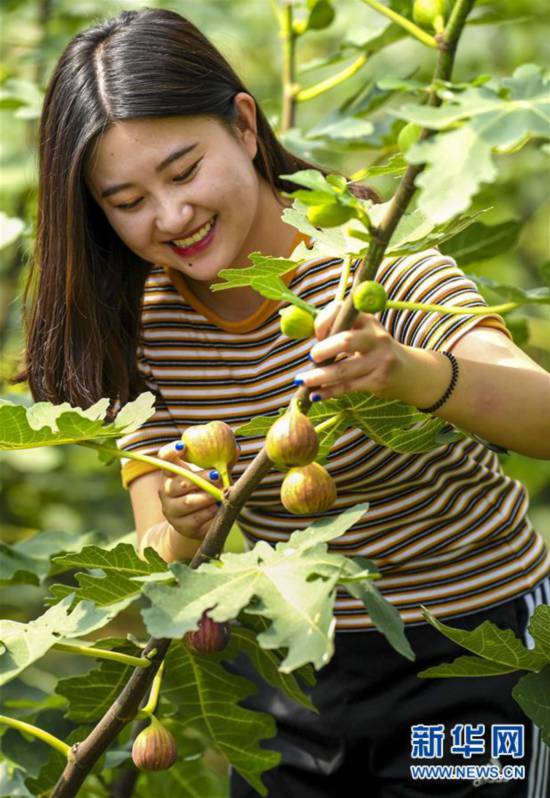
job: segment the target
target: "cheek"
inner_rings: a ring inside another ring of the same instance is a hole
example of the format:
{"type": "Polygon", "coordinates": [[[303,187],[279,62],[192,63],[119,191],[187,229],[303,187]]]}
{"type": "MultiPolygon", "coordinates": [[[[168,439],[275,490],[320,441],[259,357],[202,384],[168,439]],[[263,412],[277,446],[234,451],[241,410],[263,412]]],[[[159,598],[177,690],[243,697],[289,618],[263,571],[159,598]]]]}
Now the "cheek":
{"type": "Polygon", "coordinates": [[[139,214],[135,214],[135,218],[121,219],[118,215],[112,215],[107,217],[113,229],[118,236],[130,249],[135,250],[140,248],[146,244],[147,238],[146,232],[147,226],[144,220],[140,222],[138,218],[139,214]]]}

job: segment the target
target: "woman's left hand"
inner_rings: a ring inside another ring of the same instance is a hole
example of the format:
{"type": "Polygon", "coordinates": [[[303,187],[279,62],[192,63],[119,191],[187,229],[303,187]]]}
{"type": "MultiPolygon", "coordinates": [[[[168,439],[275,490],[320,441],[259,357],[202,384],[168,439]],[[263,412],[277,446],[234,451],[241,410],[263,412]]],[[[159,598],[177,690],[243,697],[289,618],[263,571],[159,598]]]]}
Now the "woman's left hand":
{"type": "Polygon", "coordinates": [[[371,314],[360,312],[351,329],[326,337],[343,302],[330,302],[315,318],[315,334],[318,341],[311,349],[311,358],[314,363],[320,363],[331,357],[336,357],[337,361],[329,365],[296,374],[296,380],[302,380],[304,385],[310,389],[310,400],[316,401],[329,398],[353,391],[366,391],[380,398],[398,398],[395,394],[397,379],[402,363],[404,349],[371,314]]]}

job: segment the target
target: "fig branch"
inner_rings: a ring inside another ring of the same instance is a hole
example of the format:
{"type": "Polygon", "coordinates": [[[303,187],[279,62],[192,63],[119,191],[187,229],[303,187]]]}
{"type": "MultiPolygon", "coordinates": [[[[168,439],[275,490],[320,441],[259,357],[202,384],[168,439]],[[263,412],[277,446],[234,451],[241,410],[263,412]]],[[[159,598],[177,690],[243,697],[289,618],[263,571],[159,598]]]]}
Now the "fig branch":
{"type": "MultiPolygon", "coordinates": [[[[151,658],[151,668],[135,668],[117,699],[85,740],[72,748],[70,760],[54,789],[51,798],[73,798],[96,762],[126,725],[137,717],[140,705],[152,682],[168,650],[171,640],[150,639],[142,655],[151,658]]],[[[195,568],[220,554],[230,530],[242,507],[273,466],[264,446],[233,486],[227,490],[223,503],[200,547],[193,558],[190,567],[195,568]]],[[[422,171],[423,165],[410,165],[404,175],[385,215],[378,227],[373,230],[369,250],[355,276],[354,286],[365,280],[372,280],[383,257],[389,242],[415,191],[414,179],[422,171]]],[[[450,81],[457,46],[467,18],[476,0],[456,0],[445,29],[436,36],[438,55],[431,86],[438,80],[450,81]]],[[[350,292],[333,324],[330,334],[349,329],[357,314],[350,292]]],[[[292,400],[306,416],[310,409],[309,390],[302,386],[296,392],[292,400]]],[[[428,103],[437,106],[440,101],[432,88],[428,103]]],[[[419,138],[427,138],[431,133],[424,128],[419,138]]],[[[332,363],[332,358],[323,364],[332,363]]]]}

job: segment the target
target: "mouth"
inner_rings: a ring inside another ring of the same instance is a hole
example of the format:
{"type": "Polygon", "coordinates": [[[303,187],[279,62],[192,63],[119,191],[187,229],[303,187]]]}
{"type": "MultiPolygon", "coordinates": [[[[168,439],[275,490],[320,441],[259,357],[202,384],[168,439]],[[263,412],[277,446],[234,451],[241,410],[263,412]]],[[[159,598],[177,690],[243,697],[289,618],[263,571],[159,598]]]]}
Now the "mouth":
{"type": "Polygon", "coordinates": [[[218,217],[215,215],[193,235],[183,239],[179,239],[168,242],[168,246],[177,254],[181,256],[188,256],[204,250],[212,241],[218,217]]]}

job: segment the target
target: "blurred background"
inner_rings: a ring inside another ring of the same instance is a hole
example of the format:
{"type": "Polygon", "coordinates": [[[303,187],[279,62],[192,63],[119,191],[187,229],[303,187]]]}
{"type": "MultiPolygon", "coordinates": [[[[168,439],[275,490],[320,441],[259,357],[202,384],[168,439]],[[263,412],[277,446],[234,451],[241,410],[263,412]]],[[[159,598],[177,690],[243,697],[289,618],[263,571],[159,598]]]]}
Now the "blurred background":
{"type": "MultiPolygon", "coordinates": [[[[200,2],[102,2],[95,0],[4,0],[1,31],[3,52],[0,64],[0,191],[1,251],[0,324],[2,345],[0,396],[21,403],[32,403],[25,385],[11,386],[9,380],[20,363],[23,345],[20,299],[32,251],[36,196],[37,162],[36,134],[43,93],[53,66],[70,39],[87,26],[124,10],[144,6],[170,8],[188,17],[215,43],[236,69],[277,130],[281,105],[281,44],[272,6],[275,0],[204,0],[200,2]]],[[[0,522],[5,543],[24,540],[39,531],[63,531],[109,542],[132,533],[133,519],[127,492],[122,488],[118,465],[102,466],[94,453],[77,446],[0,453],[3,497],[0,522]]],[[[290,148],[319,164],[351,174],[372,163],[384,161],[394,150],[399,123],[387,113],[388,106],[404,98],[381,96],[375,82],[388,77],[427,79],[433,66],[433,54],[414,40],[404,39],[372,57],[352,79],[299,106],[294,128],[281,135],[290,148]],[[364,115],[374,122],[374,133],[352,141],[326,141],[306,137],[306,132],[327,122],[350,96],[364,97],[364,115]]],[[[482,220],[489,225],[515,219],[523,225],[516,247],[488,261],[471,264],[464,270],[528,288],[540,285],[539,267],[550,258],[550,209],[548,156],[533,146],[527,146],[514,155],[497,158],[500,180],[482,191],[475,199],[474,208],[491,208],[482,220]]],[[[512,3],[478,4],[476,16],[485,18],[485,24],[470,25],[460,47],[455,74],[456,82],[485,74],[504,76],[526,61],[547,64],[550,46],[550,15],[545,3],[534,0],[516,0],[512,3]]],[[[353,47],[368,32],[384,26],[384,20],[360,0],[338,0],[335,22],[326,30],[309,33],[298,42],[297,79],[307,87],[334,73],[335,66],[324,62],[342,54],[342,42],[349,48],[342,66],[354,60],[353,47]]],[[[504,471],[527,486],[531,498],[530,519],[550,543],[550,462],[513,455],[501,457],[504,471]]],[[[541,365],[550,371],[550,314],[548,308],[530,306],[506,317],[517,343],[541,365]]],[[[19,619],[38,608],[45,591],[29,584],[3,590],[2,600],[8,616],[19,619]]],[[[395,188],[395,177],[381,176],[369,181],[387,200],[395,188]]]]}

